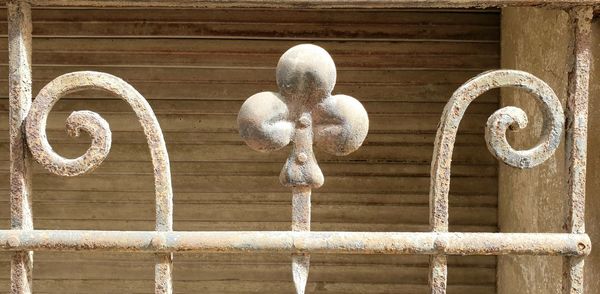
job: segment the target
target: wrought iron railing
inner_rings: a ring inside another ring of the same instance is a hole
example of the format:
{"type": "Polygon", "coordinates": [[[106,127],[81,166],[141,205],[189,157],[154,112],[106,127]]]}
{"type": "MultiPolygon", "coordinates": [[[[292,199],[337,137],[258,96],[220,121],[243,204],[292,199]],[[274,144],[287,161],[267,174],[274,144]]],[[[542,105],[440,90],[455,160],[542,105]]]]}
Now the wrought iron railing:
{"type": "Polygon", "coordinates": [[[585,178],[587,127],[587,109],[590,63],[590,26],[595,0],[454,0],[442,1],[410,0],[355,2],[346,0],[318,1],[303,0],[285,1],[171,1],[13,0],[8,3],[10,88],[11,230],[0,230],[0,250],[14,251],[11,263],[11,294],[31,293],[32,251],[97,251],[150,252],[156,254],[155,293],[172,293],[172,253],[177,252],[249,253],[258,252],[283,252],[292,254],[293,279],[298,293],[304,293],[309,270],[309,253],[378,254],[417,254],[430,256],[430,293],[446,293],[448,255],[564,255],[563,293],[583,293],[583,258],[591,251],[591,242],[584,229],[585,178]],[[511,70],[498,70],[483,73],[466,82],[452,96],[444,109],[435,142],[431,171],[430,202],[430,232],[310,232],[310,203],[311,189],[320,187],[325,180],[312,150],[314,145],[331,154],[345,155],[358,149],[367,135],[368,115],[358,100],[345,95],[331,95],[336,79],[335,64],[325,49],[312,45],[299,45],[288,50],[280,59],[276,74],[279,93],[264,92],[253,95],[243,105],[238,117],[240,134],[250,147],[259,151],[272,151],[292,143],[292,150],[282,169],[279,181],[292,190],[292,231],[216,232],[173,232],[173,199],[169,161],[165,143],[158,121],[144,97],[126,82],[110,74],[95,72],[73,72],[58,77],[43,87],[32,104],[31,73],[31,4],[60,6],[69,5],[87,6],[286,7],[302,4],[306,7],[428,7],[479,7],[511,5],[546,5],[568,9],[571,13],[575,37],[573,71],[571,76],[566,118],[559,100],[551,88],[541,80],[526,72],[511,70]],[[569,165],[569,215],[568,232],[561,233],[448,233],[448,197],[453,147],[459,124],[469,104],[485,91],[501,87],[517,87],[532,93],[543,106],[544,127],[538,144],[529,150],[514,150],[507,141],[506,133],[509,128],[524,128],[528,122],[525,113],[520,108],[504,107],[488,118],[485,136],[488,149],[500,161],[517,168],[533,168],[551,157],[558,147],[565,123],[569,165]],[[51,172],[63,176],[76,176],[93,170],[107,157],[111,144],[111,134],[108,123],[95,112],[77,110],[68,117],[66,127],[69,135],[78,136],[81,131],[89,133],[92,141],[88,150],[79,158],[67,159],[54,152],[48,141],[45,130],[47,117],[53,105],[66,94],[85,89],[98,89],[110,92],[129,103],[141,123],[150,148],[154,168],[156,203],[156,231],[106,231],[34,230],[32,222],[29,155],[51,172]]]}

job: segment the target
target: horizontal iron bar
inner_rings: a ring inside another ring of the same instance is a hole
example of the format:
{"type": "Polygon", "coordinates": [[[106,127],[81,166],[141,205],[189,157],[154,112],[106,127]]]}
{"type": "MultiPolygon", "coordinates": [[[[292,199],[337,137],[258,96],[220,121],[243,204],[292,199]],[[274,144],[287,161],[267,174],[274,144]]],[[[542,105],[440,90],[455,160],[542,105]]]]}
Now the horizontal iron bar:
{"type": "Polygon", "coordinates": [[[600,0],[29,0],[34,6],[74,6],[97,7],[187,7],[210,8],[292,8],[298,9],[307,8],[478,8],[520,6],[546,6],[560,8],[589,5],[600,5],[600,0]]]}
{"type": "Polygon", "coordinates": [[[454,255],[548,255],[581,256],[588,255],[592,247],[588,234],[550,233],[445,233],[423,232],[412,233],[378,232],[292,232],[288,231],[188,232],[124,231],[38,230],[29,231],[21,230],[0,230],[0,250],[7,251],[31,250],[36,251],[110,251],[133,252],[184,252],[229,253],[259,252],[357,254],[410,254],[435,255],[439,254],[454,255]]]}

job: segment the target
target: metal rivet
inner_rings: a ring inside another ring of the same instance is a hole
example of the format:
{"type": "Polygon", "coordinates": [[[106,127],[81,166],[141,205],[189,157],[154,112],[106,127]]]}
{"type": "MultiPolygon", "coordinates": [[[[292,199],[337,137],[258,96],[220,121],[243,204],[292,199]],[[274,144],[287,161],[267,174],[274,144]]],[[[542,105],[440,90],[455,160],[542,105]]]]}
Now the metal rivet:
{"type": "Polygon", "coordinates": [[[310,124],[311,123],[310,118],[309,118],[306,116],[302,116],[298,121],[299,125],[302,127],[308,127],[310,124]]]}
{"type": "Polygon", "coordinates": [[[300,164],[305,163],[308,159],[308,157],[305,152],[304,154],[303,152],[299,154],[298,153],[297,160],[300,164]]]}
{"type": "Polygon", "coordinates": [[[14,248],[18,247],[20,244],[20,240],[15,236],[10,236],[7,241],[9,247],[14,248]]]}

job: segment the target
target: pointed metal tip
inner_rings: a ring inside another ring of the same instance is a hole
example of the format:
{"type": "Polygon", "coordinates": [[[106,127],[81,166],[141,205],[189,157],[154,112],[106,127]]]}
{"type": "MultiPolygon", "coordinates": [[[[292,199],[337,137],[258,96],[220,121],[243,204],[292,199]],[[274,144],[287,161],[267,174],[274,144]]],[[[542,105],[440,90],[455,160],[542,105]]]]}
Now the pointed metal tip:
{"type": "Polygon", "coordinates": [[[310,261],[310,255],[292,255],[292,268],[293,278],[295,286],[296,292],[298,294],[304,294],[307,283],[309,271],[310,261]]]}

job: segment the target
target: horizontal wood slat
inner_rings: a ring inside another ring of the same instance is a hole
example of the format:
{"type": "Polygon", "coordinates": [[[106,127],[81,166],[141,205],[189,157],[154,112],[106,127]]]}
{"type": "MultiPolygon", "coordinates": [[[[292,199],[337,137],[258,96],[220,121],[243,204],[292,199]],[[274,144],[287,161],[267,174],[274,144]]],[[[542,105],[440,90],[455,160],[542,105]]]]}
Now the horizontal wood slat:
{"type": "MultiPolygon", "coordinates": [[[[342,222],[367,224],[390,223],[426,224],[428,219],[427,212],[429,207],[425,204],[417,205],[410,205],[404,204],[396,206],[390,205],[338,205],[318,204],[313,208],[313,220],[317,223],[338,223],[342,222]],[[349,210],[356,211],[351,215],[347,214],[349,210]]],[[[275,223],[288,221],[291,212],[290,203],[268,204],[263,203],[257,204],[234,204],[184,203],[175,214],[176,221],[227,222],[257,222],[268,220],[275,223]]],[[[89,219],[94,219],[98,221],[126,219],[137,221],[152,221],[154,214],[154,203],[131,203],[97,204],[54,202],[42,203],[44,202],[34,205],[38,219],[66,220],[89,219]],[[60,212],[59,216],[54,215],[60,212]]],[[[480,226],[493,226],[496,220],[495,207],[477,207],[457,207],[452,209],[453,215],[451,219],[457,225],[467,225],[478,221],[480,226]]]]}
{"type": "MultiPolygon", "coordinates": [[[[286,269],[289,258],[287,255],[267,255],[263,254],[243,255],[231,254],[221,255],[199,254],[175,255],[181,274],[176,277],[180,293],[197,293],[198,289],[213,291],[211,287],[221,284],[219,293],[261,292],[267,290],[271,293],[289,293],[293,290],[286,284],[291,274],[286,269]],[[264,282],[263,273],[268,273],[273,279],[268,282],[264,282]],[[218,281],[217,277],[222,277],[228,284],[218,281]],[[259,288],[260,283],[265,283],[264,288],[259,288]],[[280,286],[276,289],[270,288],[280,286]]],[[[70,293],[76,293],[67,286],[83,286],[96,288],[101,285],[110,291],[132,293],[151,292],[152,280],[152,255],[141,255],[135,258],[130,255],[117,253],[99,253],[90,258],[81,253],[51,253],[45,252],[36,255],[37,273],[37,285],[42,285],[70,293]],[[72,276],[79,276],[79,284],[61,281],[72,276]],[[117,270],[110,265],[115,263],[121,265],[117,270]],[[56,270],[55,264],[64,265],[56,270]],[[124,284],[120,289],[116,288],[120,283],[124,284]],[[119,277],[113,277],[116,270],[119,277]],[[110,284],[106,286],[101,283],[110,284]]],[[[401,287],[396,285],[399,278],[407,290],[423,289],[417,283],[423,283],[424,274],[427,270],[427,257],[418,256],[313,255],[310,287],[316,292],[323,292],[323,288],[338,287],[342,285],[359,287],[368,293],[384,293],[382,289],[393,290],[395,294],[401,287]],[[375,291],[370,290],[369,285],[378,282],[373,285],[375,291]]],[[[480,293],[493,293],[495,257],[450,257],[449,264],[455,269],[449,279],[458,286],[454,289],[463,289],[480,293]],[[467,279],[473,276],[477,281],[467,279]]],[[[4,279],[0,279],[0,287],[8,282],[4,279]]],[[[7,272],[2,270],[0,276],[4,276],[7,272]]]]}
{"type": "MultiPolygon", "coordinates": [[[[100,187],[107,191],[153,191],[153,177],[145,175],[123,175],[119,176],[99,175],[71,179],[71,178],[64,179],[51,175],[39,175],[35,178],[37,184],[47,190],[63,190],[94,191],[100,187]]],[[[246,183],[244,191],[251,192],[276,192],[285,191],[283,187],[278,187],[278,179],[268,176],[196,176],[180,175],[173,181],[174,191],[191,192],[200,190],[210,192],[234,192],[239,191],[235,184],[241,182],[246,183]]],[[[429,182],[427,177],[396,177],[354,176],[350,177],[338,176],[331,176],[326,179],[328,185],[322,188],[322,192],[358,192],[365,193],[376,191],[385,193],[404,192],[422,192],[427,190],[423,188],[429,182]],[[372,189],[372,185],[378,185],[378,189],[372,189]]],[[[458,178],[453,181],[456,193],[496,193],[495,178],[458,178]]],[[[8,184],[2,183],[0,188],[8,188],[8,184]]]]}
{"type": "MultiPolygon", "coordinates": [[[[283,163],[275,162],[233,162],[211,161],[202,162],[196,161],[175,161],[171,163],[172,175],[226,175],[230,176],[245,175],[276,176],[281,169],[283,163]]],[[[429,173],[429,164],[425,164],[401,162],[326,162],[320,161],[319,165],[325,173],[331,176],[383,176],[388,177],[411,176],[418,176],[427,177],[429,173]]],[[[151,164],[147,161],[108,161],[95,170],[93,174],[106,175],[126,175],[130,174],[141,175],[153,175],[151,164]]],[[[497,168],[494,164],[474,166],[469,164],[455,164],[453,168],[453,175],[457,177],[497,177],[497,168]]],[[[36,174],[44,174],[47,172],[37,164],[32,171],[36,174]]],[[[5,172],[4,166],[0,166],[0,171],[5,172]]]]}
{"type": "MultiPolygon", "coordinates": [[[[137,21],[182,22],[223,22],[228,23],[245,22],[261,24],[276,23],[299,23],[356,24],[364,25],[375,24],[394,24],[433,25],[464,24],[495,27],[499,26],[500,15],[495,11],[479,11],[459,10],[455,11],[441,10],[436,11],[396,10],[377,10],[371,9],[336,11],[332,13],[325,11],[297,9],[205,9],[148,9],[144,8],[136,9],[112,9],[108,11],[103,9],[73,9],[51,8],[34,8],[36,12],[33,16],[34,21],[76,22],[95,21],[124,21],[133,22],[137,21]]],[[[6,16],[6,11],[0,11],[3,20],[6,16]]]]}
{"type": "Polygon", "coordinates": [[[205,0],[123,0],[119,1],[113,0],[30,0],[33,5],[41,7],[87,7],[138,8],[205,8],[219,9],[230,8],[235,9],[239,8],[284,9],[296,8],[301,9],[416,9],[428,9],[441,8],[453,10],[464,8],[478,9],[512,7],[534,7],[565,8],[579,6],[591,6],[597,4],[596,0],[528,0],[524,1],[512,0],[448,0],[442,1],[402,0],[393,1],[385,0],[350,1],[336,0],[323,1],[319,0],[287,0],[283,1],[277,0],[247,0],[218,2],[205,0]]]}
{"type": "MultiPolygon", "coordinates": [[[[287,283],[291,274],[286,270],[289,257],[285,255],[266,255],[262,254],[250,255],[224,255],[188,254],[175,257],[182,273],[176,277],[180,293],[197,293],[198,289],[217,291],[214,287],[218,287],[219,293],[243,293],[267,291],[271,293],[289,293],[293,290],[287,283]],[[268,282],[264,282],[263,273],[268,273],[273,278],[268,282]],[[224,277],[221,281],[215,278],[224,277]]],[[[37,254],[36,264],[38,264],[37,280],[39,284],[69,293],[75,293],[69,286],[96,288],[101,286],[110,291],[133,293],[151,292],[152,280],[152,256],[142,254],[140,258],[133,258],[129,255],[114,253],[100,253],[92,257],[93,263],[82,253],[44,253],[37,254]],[[61,281],[74,275],[80,278],[79,284],[61,281]],[[117,270],[110,265],[115,263],[121,265],[117,270]],[[120,282],[124,284],[121,288],[117,289],[120,282]],[[53,266],[62,265],[58,270],[53,266]],[[119,275],[114,278],[115,270],[119,275]]],[[[427,272],[427,258],[420,256],[372,256],[354,255],[350,256],[336,255],[313,255],[309,286],[313,293],[328,292],[323,289],[332,288],[356,287],[367,293],[388,293],[392,290],[396,293],[418,293],[426,288],[419,286],[427,272]],[[402,286],[397,285],[400,277],[402,286]]],[[[495,262],[493,257],[450,257],[449,264],[455,269],[449,277],[454,286],[453,291],[463,290],[469,293],[494,293],[495,262]],[[468,280],[470,276],[477,280],[468,280]]],[[[0,286],[7,281],[0,279],[0,286]]]]}
{"type": "MultiPolygon", "coordinates": [[[[85,219],[46,219],[36,220],[37,228],[43,229],[50,228],[65,230],[130,230],[134,231],[143,230],[154,230],[155,226],[155,220],[125,220],[105,219],[101,221],[87,218],[85,219]]],[[[260,221],[256,222],[246,221],[216,221],[212,220],[208,221],[194,220],[190,221],[173,219],[177,222],[174,225],[175,230],[196,231],[249,231],[262,230],[289,231],[290,227],[289,221],[282,222],[268,221],[260,221]]],[[[422,232],[429,230],[429,225],[420,223],[354,223],[338,222],[322,223],[316,222],[311,225],[312,231],[357,231],[366,232],[370,231],[375,232],[389,231],[422,232]]],[[[460,225],[450,225],[451,231],[462,232],[497,232],[497,225],[460,225]]],[[[5,219],[3,223],[9,224],[9,219],[5,219]]],[[[86,194],[80,192],[81,196],[86,194]]],[[[267,276],[264,280],[268,280],[267,276]]]]}
{"type": "MultiPolygon", "coordinates": [[[[133,80],[131,78],[126,80],[133,84],[140,93],[148,100],[160,99],[165,100],[207,100],[236,100],[244,101],[248,95],[264,91],[278,91],[273,81],[263,83],[225,82],[221,83],[217,81],[207,82],[196,81],[182,82],[154,81],[145,81],[133,80]]],[[[438,85],[434,81],[413,85],[391,84],[355,84],[349,83],[345,85],[336,84],[335,92],[356,97],[362,101],[388,101],[392,99],[409,102],[445,102],[452,93],[460,86],[458,83],[438,85]]],[[[70,97],[81,98],[95,98],[99,99],[106,98],[106,94],[95,91],[95,96],[88,92],[80,92],[69,95],[70,97]]],[[[482,95],[475,103],[481,102],[492,103],[497,102],[497,91],[491,91],[482,95]]],[[[8,90],[7,81],[0,80],[0,97],[7,97],[8,90]]],[[[52,79],[34,82],[33,88],[34,93],[38,93],[42,86],[52,79]]],[[[465,76],[466,80],[477,73],[465,76]]],[[[91,67],[82,67],[78,69],[94,69],[91,67]]],[[[147,68],[141,68],[138,72],[144,72],[147,68]]],[[[66,73],[69,71],[61,71],[57,75],[66,73]]],[[[250,69],[247,74],[253,74],[250,69]]],[[[446,75],[453,74],[446,71],[446,75]]]]}
{"type": "MultiPolygon", "coordinates": [[[[280,53],[302,41],[296,40],[288,40],[279,38],[270,40],[260,40],[220,39],[216,38],[201,42],[197,40],[182,38],[171,38],[159,43],[157,39],[129,38],[110,39],[102,38],[86,38],[85,42],[81,42],[81,38],[61,36],[51,37],[35,36],[34,50],[33,55],[43,52],[50,53],[76,53],[95,52],[109,55],[116,52],[131,53],[162,54],[168,60],[176,58],[178,54],[190,55],[207,53],[222,54],[245,54],[264,60],[266,66],[273,66],[270,57],[278,58],[280,53]]],[[[457,55],[494,57],[499,54],[500,50],[498,43],[481,41],[409,39],[403,40],[362,40],[352,39],[350,40],[316,40],[312,43],[325,47],[329,53],[336,56],[336,62],[339,66],[338,58],[346,56],[379,57],[392,57],[404,54],[417,56],[421,54],[440,55],[457,55]],[[370,53],[371,56],[364,56],[370,53]]],[[[229,60],[206,60],[203,62],[216,62],[221,65],[229,60]]],[[[0,50],[7,50],[8,46],[6,43],[0,43],[0,50]]],[[[157,62],[154,60],[144,59],[143,63],[157,62]]]]}
{"type": "MultiPolygon", "coordinates": [[[[168,114],[225,114],[236,115],[243,102],[242,100],[188,100],[178,99],[174,101],[170,100],[150,100],[149,102],[155,114],[159,115],[168,114]]],[[[391,101],[365,101],[362,103],[371,117],[382,115],[418,115],[425,114],[433,116],[439,114],[443,109],[446,103],[438,102],[408,102],[389,99],[391,101]]],[[[134,115],[131,111],[131,107],[119,99],[99,99],[95,97],[87,97],[83,99],[69,99],[61,100],[53,107],[52,114],[63,112],[69,113],[73,111],[85,108],[103,114],[108,113],[126,115],[134,115]]],[[[469,113],[474,114],[482,114],[487,115],[497,109],[496,103],[474,103],[469,109],[469,113]]],[[[4,113],[8,112],[9,104],[7,99],[0,99],[0,113],[4,113]]]]}
{"type": "MultiPolygon", "coordinates": [[[[238,130],[236,120],[237,114],[186,114],[182,113],[180,114],[158,114],[157,117],[161,123],[162,129],[166,132],[230,132],[238,130]]],[[[402,115],[394,114],[373,114],[368,118],[371,124],[370,128],[375,132],[406,132],[410,131],[423,132],[435,132],[437,123],[440,119],[434,114],[406,114],[402,115]]],[[[128,114],[125,115],[108,113],[102,116],[107,120],[111,122],[111,129],[115,131],[124,131],[128,132],[142,130],[134,115],[128,114]]],[[[462,121],[462,129],[466,132],[481,132],[484,125],[487,120],[487,115],[473,115],[466,118],[462,121]]],[[[70,113],[52,113],[52,117],[48,118],[48,129],[53,130],[57,130],[64,129],[64,122],[70,113]]],[[[0,120],[4,121],[8,121],[8,113],[0,113],[0,120]]],[[[0,130],[7,130],[8,126],[4,125],[0,130]]]]}
{"type": "MultiPolygon", "coordinates": [[[[243,145],[237,132],[233,131],[231,132],[165,132],[165,140],[172,144],[197,145],[243,145]]],[[[401,132],[388,132],[382,133],[371,132],[365,142],[370,145],[386,145],[391,146],[414,145],[432,145],[434,140],[435,134],[430,132],[411,133],[401,132]]],[[[89,144],[89,138],[85,133],[77,138],[70,137],[64,130],[51,130],[47,132],[51,142],[56,143],[55,146],[62,149],[61,144],[89,144]]],[[[128,143],[131,144],[146,144],[147,141],[144,135],[138,131],[130,132],[112,132],[114,144],[128,143]]],[[[473,146],[485,144],[482,132],[468,133],[460,132],[455,146],[473,146]]],[[[0,142],[6,142],[6,138],[0,138],[0,142]]]]}
{"type": "MultiPolygon", "coordinates": [[[[370,131],[363,147],[351,156],[335,157],[317,150],[317,159],[325,175],[325,185],[313,193],[313,229],[351,231],[428,231],[429,170],[436,128],[444,105],[454,90],[477,73],[499,66],[499,15],[498,11],[422,10],[371,10],[165,9],[59,9],[34,8],[34,22],[33,63],[34,95],[48,82],[62,73],[81,70],[105,71],[125,79],[149,100],[164,131],[171,162],[175,200],[174,228],[180,230],[289,230],[291,193],[280,185],[277,178],[290,147],[267,155],[250,150],[237,134],[236,114],[245,99],[256,92],[277,90],[274,70],[280,55],[291,46],[309,41],[329,50],[339,70],[334,92],[354,96],[364,104],[370,116],[370,131]]],[[[70,111],[86,109],[99,112],[111,125],[113,144],[108,160],[92,174],[68,179],[53,175],[34,164],[34,221],[36,229],[154,230],[154,187],[149,151],[140,126],[127,104],[101,91],[74,92],[56,104],[48,121],[48,134],[54,150],[67,157],[80,156],[89,145],[89,137],[71,138],[64,133],[64,122],[70,111]]],[[[498,107],[498,91],[489,91],[470,106],[460,128],[453,159],[453,174],[450,197],[450,228],[454,231],[497,231],[497,164],[485,147],[483,136],[485,121],[498,107]]],[[[153,286],[153,261],[150,255],[63,253],[35,253],[34,289],[36,293],[150,293],[153,286]]],[[[288,255],[205,255],[177,255],[175,259],[175,293],[293,293],[288,255]]],[[[427,257],[417,256],[315,256],[312,263],[307,293],[427,293],[427,257]]],[[[495,293],[495,257],[450,258],[448,293],[495,293]]],[[[8,121],[6,10],[0,11],[0,121],[8,121]]],[[[0,177],[8,178],[8,124],[0,124],[0,177]]],[[[8,181],[0,181],[0,225],[9,228],[8,181]]],[[[0,253],[0,294],[8,288],[8,255],[0,253]]]]}
{"type": "MultiPolygon", "coordinates": [[[[106,36],[110,37],[121,36],[152,37],[160,36],[196,38],[200,37],[251,38],[263,38],[360,39],[428,39],[449,39],[497,41],[499,37],[498,16],[494,15],[488,20],[485,15],[473,12],[461,16],[456,12],[447,12],[434,14],[410,12],[396,12],[396,16],[389,12],[365,11],[345,12],[343,17],[329,16],[324,18],[322,13],[316,13],[312,11],[278,10],[233,11],[229,10],[209,10],[202,12],[191,10],[177,10],[149,11],[145,9],[114,10],[109,13],[102,10],[86,10],[84,14],[79,10],[66,10],[40,9],[38,13],[33,15],[34,22],[39,23],[33,30],[34,35],[53,36],[106,36]],[[360,24],[361,29],[356,29],[356,24],[360,24]],[[295,15],[291,19],[287,15],[295,15]]],[[[0,29],[0,35],[7,32],[0,29]]]]}
{"type": "MultiPolygon", "coordinates": [[[[284,149],[271,153],[258,153],[249,149],[244,145],[200,145],[178,144],[168,148],[171,161],[216,161],[239,162],[257,161],[266,162],[284,162],[288,155],[284,149]]],[[[411,145],[385,146],[364,146],[358,151],[346,157],[340,157],[317,151],[319,162],[339,162],[354,161],[377,162],[398,162],[427,164],[432,159],[427,155],[434,151],[432,146],[420,144],[411,145]]],[[[149,161],[150,157],[147,144],[115,144],[111,149],[108,160],[119,161],[149,161]]],[[[455,163],[464,164],[494,164],[494,159],[489,157],[486,153],[480,152],[484,146],[467,146],[456,146],[455,163]]],[[[73,158],[82,154],[89,147],[85,144],[62,144],[54,148],[66,156],[73,158]]],[[[0,152],[7,150],[7,146],[0,146],[0,152]]],[[[8,160],[6,155],[1,159],[8,160]]],[[[378,188],[368,187],[376,190],[378,188]]]]}
{"type": "MultiPolygon", "coordinates": [[[[203,42],[193,39],[165,39],[161,41],[150,39],[123,38],[116,42],[112,39],[90,39],[83,43],[77,38],[50,38],[38,37],[33,45],[34,50],[33,59],[34,64],[120,65],[223,67],[273,67],[273,63],[283,51],[301,42],[296,40],[252,40],[220,39],[203,42]]],[[[470,70],[494,67],[493,57],[498,56],[498,44],[494,43],[425,40],[419,41],[365,41],[349,40],[347,41],[319,41],[314,43],[327,49],[334,57],[338,67],[349,68],[441,68],[445,69],[458,68],[470,70]]],[[[0,51],[7,51],[5,43],[0,43],[0,51]]],[[[3,54],[0,58],[0,63],[8,63],[3,54]]]]}

